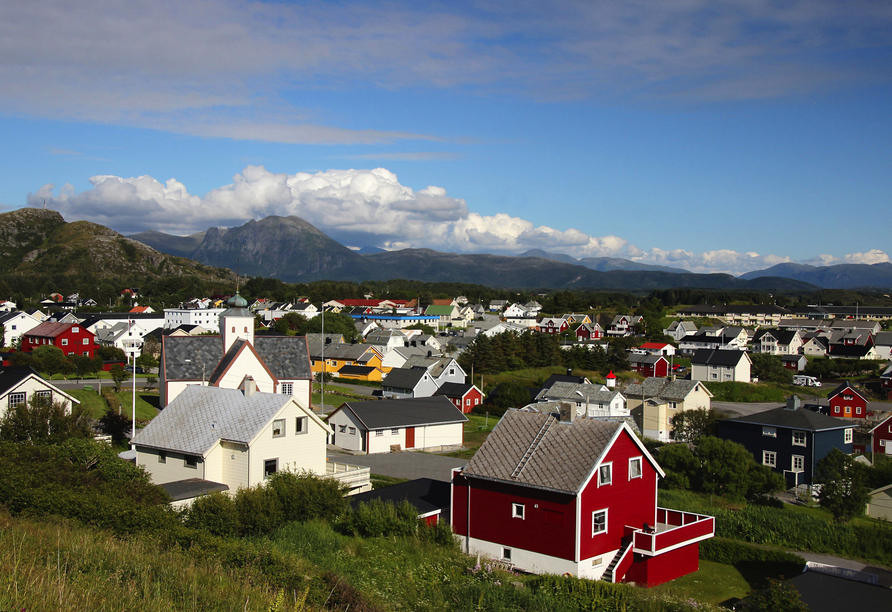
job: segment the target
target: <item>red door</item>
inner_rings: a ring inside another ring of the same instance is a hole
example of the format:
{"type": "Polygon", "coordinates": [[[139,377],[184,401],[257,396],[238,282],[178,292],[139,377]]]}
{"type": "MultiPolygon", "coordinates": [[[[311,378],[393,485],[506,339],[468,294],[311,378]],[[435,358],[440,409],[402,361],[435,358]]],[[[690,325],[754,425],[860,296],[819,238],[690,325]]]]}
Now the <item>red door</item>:
{"type": "Polygon", "coordinates": [[[414,448],[415,444],[415,427],[406,427],[406,449],[414,448]]]}

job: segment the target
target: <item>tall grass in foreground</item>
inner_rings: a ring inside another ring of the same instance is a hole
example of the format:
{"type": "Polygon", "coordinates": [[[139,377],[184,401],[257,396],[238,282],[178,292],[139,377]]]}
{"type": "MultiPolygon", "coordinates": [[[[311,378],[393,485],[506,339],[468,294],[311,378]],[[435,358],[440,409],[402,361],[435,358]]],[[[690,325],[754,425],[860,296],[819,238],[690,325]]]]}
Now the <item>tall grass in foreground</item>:
{"type": "Polygon", "coordinates": [[[80,611],[85,610],[159,612],[174,610],[231,611],[236,610],[265,611],[280,598],[279,611],[309,610],[302,601],[306,592],[295,588],[291,592],[279,591],[264,585],[251,570],[226,568],[214,559],[198,560],[187,552],[175,550],[161,550],[149,541],[133,538],[118,539],[108,534],[62,521],[51,523],[0,516],[0,610],[36,612],[80,611]]]}

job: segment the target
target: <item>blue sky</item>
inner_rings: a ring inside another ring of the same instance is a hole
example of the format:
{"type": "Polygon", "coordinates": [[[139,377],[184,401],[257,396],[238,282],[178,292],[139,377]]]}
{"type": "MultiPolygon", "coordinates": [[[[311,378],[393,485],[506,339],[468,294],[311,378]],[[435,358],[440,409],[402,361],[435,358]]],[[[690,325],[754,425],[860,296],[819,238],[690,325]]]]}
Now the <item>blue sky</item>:
{"type": "Polygon", "coordinates": [[[0,210],[47,204],[71,220],[89,219],[126,234],[151,229],[184,234],[274,214],[301,216],[347,246],[424,247],[447,251],[512,254],[535,248],[582,257],[621,257],[699,271],[741,273],[787,261],[820,264],[889,262],[890,243],[885,222],[892,200],[892,82],[892,3],[863,1],[503,2],[240,2],[225,0],[130,3],[87,0],[76,3],[8,3],[0,9],[0,130],[0,210]]]}

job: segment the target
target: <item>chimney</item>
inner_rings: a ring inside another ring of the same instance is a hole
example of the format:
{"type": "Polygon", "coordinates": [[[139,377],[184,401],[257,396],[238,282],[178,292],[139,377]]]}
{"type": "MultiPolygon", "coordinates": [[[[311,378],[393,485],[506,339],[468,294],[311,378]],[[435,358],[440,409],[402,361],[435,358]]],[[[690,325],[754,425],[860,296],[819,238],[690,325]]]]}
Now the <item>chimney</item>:
{"type": "Polygon", "coordinates": [[[247,376],[244,381],[243,386],[243,392],[245,397],[251,397],[257,390],[256,382],[254,380],[251,376],[247,376]]]}
{"type": "Polygon", "coordinates": [[[566,375],[568,376],[572,376],[572,368],[567,368],[566,375]]]}
{"type": "Polygon", "coordinates": [[[800,409],[800,399],[797,395],[793,395],[787,400],[785,409],[793,411],[800,409]]]}
{"type": "Polygon", "coordinates": [[[567,423],[572,423],[576,416],[576,408],[573,404],[566,402],[560,402],[559,414],[560,422],[567,423]]]}

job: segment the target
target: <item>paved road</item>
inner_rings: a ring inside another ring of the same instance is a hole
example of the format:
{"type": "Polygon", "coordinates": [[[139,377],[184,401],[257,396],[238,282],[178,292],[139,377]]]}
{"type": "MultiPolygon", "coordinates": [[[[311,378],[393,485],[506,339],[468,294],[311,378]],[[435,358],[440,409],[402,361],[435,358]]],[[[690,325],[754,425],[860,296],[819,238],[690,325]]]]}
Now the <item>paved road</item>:
{"type": "MultiPolygon", "coordinates": [[[[720,402],[714,401],[710,403],[714,409],[733,413],[733,416],[747,416],[767,410],[783,406],[784,404],[779,402],[759,403],[748,403],[720,402]]],[[[828,406],[829,400],[806,395],[800,395],[803,404],[817,404],[828,406]]],[[[869,410],[892,410],[892,403],[871,401],[869,405],[869,410]]]]}
{"type": "Polygon", "coordinates": [[[329,460],[344,463],[369,467],[372,473],[401,478],[413,479],[425,477],[445,481],[451,480],[451,468],[465,466],[469,460],[417,452],[386,453],[369,455],[353,455],[341,453],[329,447],[327,455],[329,460]]]}
{"type": "Polygon", "coordinates": [[[810,552],[796,551],[789,551],[802,557],[807,561],[844,568],[876,575],[880,586],[887,589],[892,588],[892,572],[890,569],[865,563],[865,562],[828,555],[810,552]]]}

